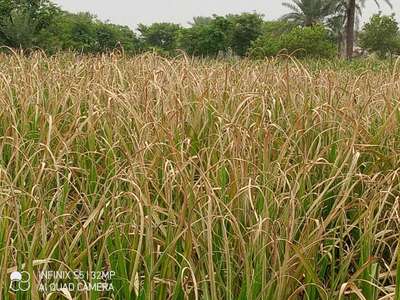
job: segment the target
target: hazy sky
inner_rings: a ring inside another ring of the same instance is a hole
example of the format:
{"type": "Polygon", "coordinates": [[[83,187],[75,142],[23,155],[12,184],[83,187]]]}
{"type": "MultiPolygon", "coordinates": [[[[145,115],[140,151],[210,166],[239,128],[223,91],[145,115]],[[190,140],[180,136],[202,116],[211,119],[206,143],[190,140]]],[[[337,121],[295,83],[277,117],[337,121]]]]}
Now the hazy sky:
{"type": "MultiPolygon", "coordinates": [[[[185,25],[195,16],[210,16],[213,14],[224,15],[230,13],[252,12],[254,11],[264,14],[266,19],[276,19],[289,10],[282,6],[282,0],[179,0],[146,0],[142,1],[134,0],[54,0],[64,9],[73,12],[84,11],[88,11],[96,15],[103,21],[108,20],[116,24],[127,25],[135,29],[138,23],[149,24],[156,22],[173,22],[185,25]]],[[[381,9],[385,14],[396,13],[397,19],[400,19],[400,0],[392,0],[394,7],[392,11],[382,0],[381,9]]],[[[368,0],[363,14],[363,21],[368,20],[371,15],[379,10],[373,0],[368,0]]]]}

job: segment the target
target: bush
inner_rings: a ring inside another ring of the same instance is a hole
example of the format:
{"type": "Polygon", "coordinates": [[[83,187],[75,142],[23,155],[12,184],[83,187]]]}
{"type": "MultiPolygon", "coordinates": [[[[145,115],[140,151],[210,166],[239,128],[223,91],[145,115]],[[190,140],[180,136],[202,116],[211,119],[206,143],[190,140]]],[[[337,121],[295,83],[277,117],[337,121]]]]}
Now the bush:
{"type": "Polygon", "coordinates": [[[302,27],[296,27],[289,31],[277,36],[270,33],[266,33],[255,41],[252,46],[249,53],[252,58],[261,58],[271,56],[275,56],[280,52],[286,50],[288,53],[300,58],[308,57],[319,58],[327,58],[332,57],[336,54],[335,42],[330,38],[326,29],[319,25],[314,26],[301,28],[302,27]]]}
{"type": "Polygon", "coordinates": [[[294,29],[287,34],[282,36],[282,44],[283,48],[287,49],[289,53],[295,53],[295,56],[300,57],[311,57],[326,58],[333,57],[336,52],[336,48],[334,43],[329,37],[328,31],[324,27],[317,25],[318,26],[306,27],[302,28],[298,27],[294,29]]]}
{"type": "Polygon", "coordinates": [[[254,42],[253,42],[252,46],[249,51],[249,56],[256,59],[261,59],[267,57],[276,56],[282,48],[280,37],[276,37],[269,35],[264,35],[260,37],[254,42]]]}

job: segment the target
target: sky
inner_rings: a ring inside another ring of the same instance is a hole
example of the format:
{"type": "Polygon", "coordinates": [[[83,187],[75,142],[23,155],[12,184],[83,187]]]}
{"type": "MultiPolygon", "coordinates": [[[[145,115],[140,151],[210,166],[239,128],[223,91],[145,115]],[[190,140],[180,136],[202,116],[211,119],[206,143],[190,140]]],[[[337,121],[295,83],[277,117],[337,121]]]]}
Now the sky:
{"type": "MultiPolygon", "coordinates": [[[[211,16],[212,14],[225,15],[230,13],[253,12],[264,13],[265,19],[270,20],[278,18],[289,11],[287,8],[283,7],[281,0],[182,0],[146,0],[142,1],[134,0],[53,0],[62,8],[71,12],[87,11],[97,16],[100,20],[104,21],[108,20],[113,23],[122,25],[126,25],[134,29],[141,23],[148,25],[155,22],[171,22],[178,23],[185,26],[196,16],[211,16]]],[[[382,0],[380,9],[376,6],[374,0],[366,0],[366,5],[363,14],[362,23],[368,20],[372,14],[376,13],[381,10],[385,14],[395,13],[398,20],[400,21],[400,0],[392,0],[393,6],[393,10],[382,0]]]]}

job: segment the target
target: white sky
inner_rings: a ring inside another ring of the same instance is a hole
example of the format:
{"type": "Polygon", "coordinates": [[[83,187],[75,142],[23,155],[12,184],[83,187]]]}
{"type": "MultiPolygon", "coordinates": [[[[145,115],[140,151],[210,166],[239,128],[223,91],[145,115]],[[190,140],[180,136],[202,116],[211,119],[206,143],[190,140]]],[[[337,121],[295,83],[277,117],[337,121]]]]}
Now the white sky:
{"type": "MultiPolygon", "coordinates": [[[[138,23],[149,24],[156,22],[170,22],[179,23],[185,26],[195,16],[210,16],[213,14],[224,15],[230,13],[252,12],[254,11],[264,14],[266,20],[277,19],[289,10],[282,6],[282,0],[179,0],[147,0],[143,1],[131,0],[53,0],[64,9],[72,12],[87,11],[98,16],[103,21],[108,20],[113,23],[130,26],[132,29],[136,29],[138,23]]],[[[391,0],[394,7],[392,11],[384,0],[380,0],[381,6],[380,10],[376,5],[374,0],[366,0],[366,5],[363,14],[363,23],[373,14],[381,10],[385,14],[395,13],[398,20],[400,21],[400,0],[391,0]]]]}

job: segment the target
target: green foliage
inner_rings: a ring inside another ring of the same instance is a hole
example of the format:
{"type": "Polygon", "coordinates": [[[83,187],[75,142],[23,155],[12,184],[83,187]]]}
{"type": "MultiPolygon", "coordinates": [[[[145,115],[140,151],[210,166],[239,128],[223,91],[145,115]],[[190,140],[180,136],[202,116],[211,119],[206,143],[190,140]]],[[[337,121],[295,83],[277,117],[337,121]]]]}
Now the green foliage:
{"type": "Polygon", "coordinates": [[[285,21],[279,20],[281,21],[268,21],[264,22],[262,30],[262,34],[264,35],[268,35],[276,37],[289,32],[293,29],[299,26],[291,22],[285,21]]]}
{"type": "Polygon", "coordinates": [[[293,0],[290,2],[283,2],[283,6],[284,6],[292,10],[290,13],[284,15],[282,18],[284,20],[290,21],[298,25],[305,26],[311,26],[320,23],[322,23],[325,18],[333,12],[336,5],[339,1],[337,0],[293,0]]]}
{"type": "Polygon", "coordinates": [[[288,50],[289,53],[294,53],[298,57],[314,57],[327,58],[331,57],[335,55],[335,48],[334,44],[330,38],[326,29],[322,26],[318,26],[308,27],[302,28],[298,27],[289,32],[289,33],[282,36],[282,47],[288,50]]]}
{"type": "Polygon", "coordinates": [[[51,53],[61,50],[68,50],[77,51],[85,53],[102,53],[111,51],[117,48],[123,48],[126,53],[136,53],[140,47],[140,43],[134,32],[126,26],[121,26],[102,22],[96,19],[96,17],[88,13],[83,13],[73,14],[63,12],[55,21],[42,36],[42,41],[41,45],[51,53]]]}
{"type": "Polygon", "coordinates": [[[212,17],[196,16],[197,17],[193,17],[193,21],[188,23],[192,26],[199,25],[205,25],[209,24],[212,20],[212,17]]]}
{"type": "Polygon", "coordinates": [[[400,39],[399,26],[393,15],[391,16],[382,16],[379,14],[373,16],[370,20],[364,27],[360,35],[360,43],[361,47],[367,50],[372,52],[376,52],[379,56],[383,58],[388,54],[399,53],[400,51],[400,39]]]}
{"type": "Polygon", "coordinates": [[[153,49],[159,52],[169,54],[173,54],[177,47],[177,40],[179,33],[181,29],[181,26],[176,24],[170,23],[155,23],[149,26],[141,24],[138,26],[138,30],[141,34],[141,38],[144,45],[147,49],[153,49]]]}
{"type": "Polygon", "coordinates": [[[71,49],[80,51],[85,52],[93,52],[96,47],[96,28],[94,16],[88,13],[79,13],[77,14],[68,14],[60,20],[61,22],[60,26],[63,32],[62,39],[62,45],[63,49],[71,49]]]}
{"type": "Polygon", "coordinates": [[[265,57],[269,57],[277,55],[281,50],[282,48],[282,44],[279,36],[274,36],[266,34],[257,39],[257,40],[253,42],[252,46],[249,51],[250,56],[253,58],[257,59],[261,59],[265,57]]]}
{"type": "Polygon", "coordinates": [[[227,51],[229,47],[229,37],[228,33],[229,29],[229,22],[223,17],[215,16],[206,22],[195,23],[192,27],[183,29],[180,34],[179,39],[179,47],[190,55],[203,56],[216,56],[221,51],[227,51]]]}
{"type": "Polygon", "coordinates": [[[316,26],[306,27],[296,27],[289,31],[281,34],[274,34],[270,32],[266,33],[254,42],[250,51],[250,55],[254,58],[260,58],[277,55],[280,52],[285,51],[300,58],[307,57],[327,58],[335,56],[335,47],[334,43],[329,36],[328,31],[323,26],[317,25],[316,26]]]}
{"type": "Polygon", "coordinates": [[[96,52],[106,52],[111,51],[117,47],[121,47],[128,53],[132,53],[136,52],[139,48],[139,41],[135,34],[130,28],[126,26],[122,26],[108,23],[101,23],[97,25],[95,32],[96,33],[97,47],[96,52]]]}
{"type": "MultiPolygon", "coordinates": [[[[50,54],[65,50],[75,51],[83,53],[104,53],[123,48],[125,53],[134,54],[144,51],[152,51],[160,55],[169,56],[177,54],[178,48],[193,56],[210,57],[233,54],[241,57],[248,56],[258,59],[277,55],[283,51],[298,57],[330,58],[343,48],[346,6],[344,0],[295,0],[283,3],[293,11],[286,15],[279,21],[263,21],[262,15],[255,13],[232,14],[224,16],[196,17],[187,29],[177,24],[169,23],[155,23],[151,25],[140,24],[138,37],[128,26],[121,26],[98,20],[96,16],[86,13],[69,13],[60,9],[49,0],[0,0],[0,45],[28,50],[39,48],[50,54]]],[[[377,15],[365,26],[361,36],[361,44],[363,48],[377,53],[383,58],[386,54],[400,53],[400,36],[397,23],[393,17],[384,17],[377,15]]],[[[360,9],[358,3],[356,8],[360,9]]]]}
{"type": "Polygon", "coordinates": [[[281,38],[282,35],[287,34],[297,26],[294,23],[286,21],[269,21],[264,23],[262,31],[262,35],[253,42],[249,51],[249,55],[254,58],[260,59],[266,57],[274,56],[278,54],[282,49],[281,38]]]}
{"type": "Polygon", "coordinates": [[[252,42],[258,38],[262,34],[263,24],[262,16],[255,13],[245,13],[238,15],[217,16],[215,14],[212,18],[205,18],[199,17],[194,19],[191,27],[182,30],[179,39],[179,47],[191,55],[204,56],[215,56],[222,52],[224,53],[230,50],[235,54],[241,56],[245,56],[252,42]]]}
{"type": "Polygon", "coordinates": [[[51,25],[55,17],[59,14],[60,10],[48,0],[20,0],[16,1],[8,0],[2,0],[0,3],[0,41],[5,45],[11,47],[17,47],[28,48],[40,46],[38,43],[38,36],[51,25]]]}
{"type": "Polygon", "coordinates": [[[127,53],[135,53],[139,48],[139,41],[132,30],[127,27],[101,22],[94,16],[88,13],[82,13],[74,14],[62,11],[48,0],[21,0],[17,1],[3,0],[0,3],[0,43],[8,47],[25,49],[40,48],[51,54],[61,50],[70,50],[88,53],[97,53],[110,51],[118,47],[122,47],[127,53]]]}
{"type": "Polygon", "coordinates": [[[28,14],[24,12],[20,12],[12,11],[10,15],[10,21],[4,23],[1,29],[4,37],[5,43],[7,46],[16,47],[29,48],[34,46],[35,32],[35,23],[30,19],[28,14]]]}
{"type": "Polygon", "coordinates": [[[230,46],[235,53],[236,54],[242,56],[246,55],[249,48],[252,42],[258,38],[262,34],[263,24],[262,15],[257,14],[253,13],[244,13],[239,15],[229,15],[225,18],[229,21],[231,27],[230,30],[230,46]]]}

